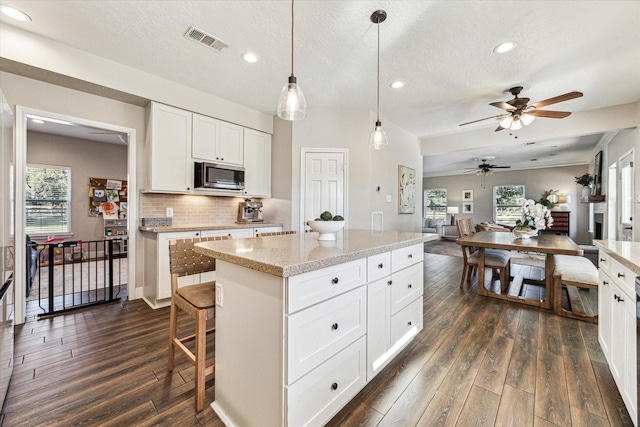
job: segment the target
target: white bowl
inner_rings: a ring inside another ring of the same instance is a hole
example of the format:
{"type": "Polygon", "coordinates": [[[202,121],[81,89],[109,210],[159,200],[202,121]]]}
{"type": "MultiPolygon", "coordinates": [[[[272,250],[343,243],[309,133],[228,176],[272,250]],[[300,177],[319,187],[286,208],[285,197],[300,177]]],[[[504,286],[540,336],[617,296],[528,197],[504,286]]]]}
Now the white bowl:
{"type": "Polygon", "coordinates": [[[336,233],[344,228],[345,221],[323,221],[307,220],[308,224],[312,230],[319,233],[318,240],[336,240],[336,233]]]}

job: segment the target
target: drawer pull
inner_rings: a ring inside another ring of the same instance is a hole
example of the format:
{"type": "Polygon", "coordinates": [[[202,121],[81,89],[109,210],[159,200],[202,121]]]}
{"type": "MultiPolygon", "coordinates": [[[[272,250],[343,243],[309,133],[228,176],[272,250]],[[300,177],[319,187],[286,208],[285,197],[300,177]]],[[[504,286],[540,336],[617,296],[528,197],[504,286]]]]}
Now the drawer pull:
{"type": "Polygon", "coordinates": [[[411,326],[412,324],[412,323],[410,320],[408,323],[408,326],[411,326]]]}
{"type": "Polygon", "coordinates": [[[392,285],[392,280],[389,280],[388,283],[388,285],[392,285]]]}
{"type": "Polygon", "coordinates": [[[409,258],[411,259],[413,256],[412,254],[409,254],[408,257],[409,258]]]}
{"type": "Polygon", "coordinates": [[[333,390],[337,390],[338,386],[338,384],[337,383],[333,383],[331,386],[332,391],[333,390]]]}
{"type": "Polygon", "coordinates": [[[617,273],[617,277],[620,278],[624,278],[625,276],[625,274],[623,273],[617,273]]]}
{"type": "Polygon", "coordinates": [[[603,280],[603,285],[607,285],[610,283],[608,282],[603,280]]]}
{"type": "Polygon", "coordinates": [[[337,330],[338,328],[338,323],[334,323],[334,325],[333,323],[331,327],[332,329],[333,330],[337,330]]]}
{"type": "Polygon", "coordinates": [[[379,263],[381,264],[378,264],[378,268],[381,269],[384,267],[383,263],[379,263]]]}
{"type": "Polygon", "coordinates": [[[615,299],[619,302],[624,302],[624,299],[622,297],[615,294],[614,295],[614,299],[615,299]]]}
{"type": "Polygon", "coordinates": [[[334,284],[338,284],[339,280],[336,276],[335,278],[332,279],[332,283],[334,284]]]}
{"type": "Polygon", "coordinates": [[[603,258],[599,258],[601,259],[598,261],[602,262],[606,262],[607,261],[603,258]]]}

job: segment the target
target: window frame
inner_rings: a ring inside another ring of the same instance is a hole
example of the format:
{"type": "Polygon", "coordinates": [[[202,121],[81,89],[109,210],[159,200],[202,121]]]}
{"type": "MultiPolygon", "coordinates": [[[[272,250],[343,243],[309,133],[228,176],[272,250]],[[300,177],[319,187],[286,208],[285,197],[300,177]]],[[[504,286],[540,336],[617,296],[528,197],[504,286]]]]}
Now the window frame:
{"type": "Polygon", "coordinates": [[[448,192],[447,188],[431,188],[423,190],[423,219],[440,219],[446,222],[446,212],[448,200],[448,192]],[[429,216],[428,213],[431,212],[438,212],[435,210],[429,210],[427,205],[427,201],[430,200],[427,194],[431,191],[444,191],[445,195],[445,203],[443,207],[443,211],[442,216],[438,215],[429,216]]]}
{"type": "Polygon", "coordinates": [[[497,189],[501,187],[520,187],[522,191],[519,199],[526,198],[526,189],[524,184],[502,184],[493,186],[492,194],[493,196],[493,221],[500,224],[507,225],[515,225],[515,221],[522,218],[522,206],[520,203],[508,204],[498,204],[497,197],[497,189]],[[498,208],[501,207],[506,208],[510,207],[517,208],[520,213],[518,218],[511,221],[502,219],[499,222],[498,217],[498,208]]]}
{"type": "Polygon", "coordinates": [[[72,168],[68,166],[52,165],[33,163],[27,163],[25,171],[25,231],[27,235],[34,236],[67,235],[72,233],[71,225],[72,223],[72,203],[71,199],[72,195],[72,168]],[[27,182],[30,167],[32,169],[53,169],[67,172],[67,184],[66,199],[27,199],[27,182]],[[27,212],[30,206],[30,203],[36,202],[39,200],[47,201],[53,203],[66,203],[66,213],[65,217],[66,225],[66,230],[61,229],[57,230],[43,231],[42,229],[35,231],[29,228],[28,217],[27,212]]]}

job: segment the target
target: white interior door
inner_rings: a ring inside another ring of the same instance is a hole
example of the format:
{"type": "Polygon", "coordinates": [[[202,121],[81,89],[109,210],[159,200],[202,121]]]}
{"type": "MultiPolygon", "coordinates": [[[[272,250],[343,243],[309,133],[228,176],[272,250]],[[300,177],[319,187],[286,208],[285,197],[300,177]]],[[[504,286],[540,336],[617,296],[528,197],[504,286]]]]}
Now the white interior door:
{"type": "Polygon", "coordinates": [[[633,150],[620,159],[620,194],[619,201],[620,223],[619,235],[622,241],[633,241],[633,236],[632,226],[633,224],[633,196],[634,192],[633,187],[634,178],[633,165],[633,150]]]}
{"type": "Polygon", "coordinates": [[[301,220],[302,224],[301,230],[310,229],[305,221],[318,217],[323,211],[329,211],[334,215],[343,215],[348,225],[348,216],[346,212],[346,178],[345,174],[347,158],[347,153],[343,151],[305,151],[304,156],[303,183],[302,188],[303,211],[301,220]]]}

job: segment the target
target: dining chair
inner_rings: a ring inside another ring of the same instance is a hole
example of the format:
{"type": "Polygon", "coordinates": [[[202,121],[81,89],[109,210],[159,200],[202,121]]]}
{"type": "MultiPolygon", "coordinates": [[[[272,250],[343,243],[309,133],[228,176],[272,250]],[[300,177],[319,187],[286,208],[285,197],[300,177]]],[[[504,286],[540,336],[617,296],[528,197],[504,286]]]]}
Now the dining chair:
{"type": "Polygon", "coordinates": [[[266,232],[262,233],[257,233],[255,237],[263,237],[279,235],[285,235],[294,234],[298,233],[294,230],[290,230],[288,231],[266,232]]]}
{"type": "MultiPolygon", "coordinates": [[[[491,268],[494,277],[496,273],[498,269],[502,293],[506,291],[508,287],[510,278],[510,260],[511,256],[510,251],[491,249],[485,249],[485,268],[491,268]]],[[[478,248],[470,246],[461,246],[463,254],[464,265],[460,284],[460,288],[463,288],[465,282],[470,282],[473,272],[477,272],[480,260],[478,248]]],[[[476,233],[475,227],[472,219],[455,220],[459,237],[466,237],[476,233]]],[[[484,274],[484,272],[478,272],[478,274],[484,274]]]]}
{"type": "Polygon", "coordinates": [[[179,277],[197,274],[215,270],[215,259],[196,253],[194,249],[194,245],[201,242],[231,239],[228,235],[187,239],[170,240],[169,245],[169,252],[171,283],[171,299],[168,360],[167,367],[170,373],[174,367],[174,353],[177,348],[195,368],[195,402],[196,410],[200,411],[204,408],[205,380],[206,376],[212,374],[215,370],[215,365],[206,366],[206,336],[215,331],[215,326],[207,331],[207,321],[215,318],[215,281],[211,281],[197,284],[179,287],[178,282],[179,277]],[[184,337],[177,337],[178,308],[195,320],[195,334],[184,337]],[[184,344],[195,340],[195,354],[184,344]]]}

